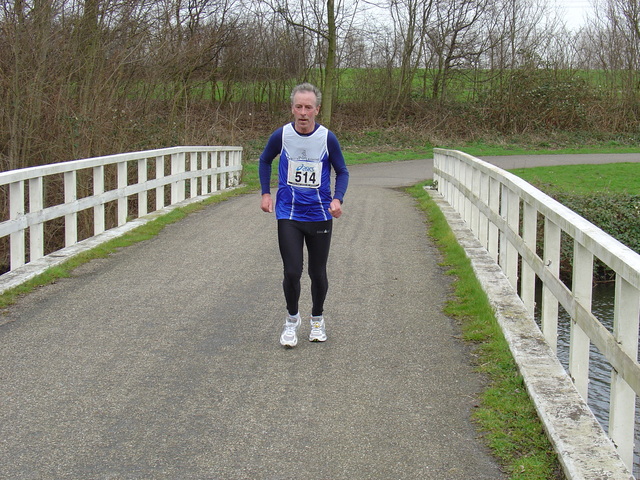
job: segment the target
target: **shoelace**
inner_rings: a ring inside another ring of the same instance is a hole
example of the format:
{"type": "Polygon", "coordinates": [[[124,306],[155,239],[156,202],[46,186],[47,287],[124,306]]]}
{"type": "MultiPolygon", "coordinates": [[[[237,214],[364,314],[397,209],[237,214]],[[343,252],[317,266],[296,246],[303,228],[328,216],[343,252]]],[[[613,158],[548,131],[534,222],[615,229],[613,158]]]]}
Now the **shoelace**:
{"type": "Polygon", "coordinates": [[[298,324],[296,323],[285,322],[285,336],[292,336],[296,334],[296,331],[298,324]]]}

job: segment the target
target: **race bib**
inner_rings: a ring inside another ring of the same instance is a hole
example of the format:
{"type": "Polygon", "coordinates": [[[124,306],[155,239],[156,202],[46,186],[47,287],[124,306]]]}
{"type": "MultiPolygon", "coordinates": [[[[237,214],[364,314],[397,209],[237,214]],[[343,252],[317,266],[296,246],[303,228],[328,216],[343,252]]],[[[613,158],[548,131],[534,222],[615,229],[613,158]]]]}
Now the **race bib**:
{"type": "Polygon", "coordinates": [[[293,186],[307,188],[319,188],[321,184],[321,179],[322,163],[319,161],[312,161],[289,160],[288,167],[288,173],[287,184],[293,186]]]}

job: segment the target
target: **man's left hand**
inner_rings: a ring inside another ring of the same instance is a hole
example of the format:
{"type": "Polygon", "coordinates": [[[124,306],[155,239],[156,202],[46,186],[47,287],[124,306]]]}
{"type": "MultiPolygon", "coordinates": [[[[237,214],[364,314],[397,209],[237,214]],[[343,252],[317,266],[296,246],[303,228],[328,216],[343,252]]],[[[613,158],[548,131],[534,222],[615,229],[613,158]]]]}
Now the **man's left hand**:
{"type": "Polygon", "coordinates": [[[337,199],[333,199],[330,204],[329,211],[333,218],[339,218],[342,214],[342,207],[341,202],[337,199]]]}

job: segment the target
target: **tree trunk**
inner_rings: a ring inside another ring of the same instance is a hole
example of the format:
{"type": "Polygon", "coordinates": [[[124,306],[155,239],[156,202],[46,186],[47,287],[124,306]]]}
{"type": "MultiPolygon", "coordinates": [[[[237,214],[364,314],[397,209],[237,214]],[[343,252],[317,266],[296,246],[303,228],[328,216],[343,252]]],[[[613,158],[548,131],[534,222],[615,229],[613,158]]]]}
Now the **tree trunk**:
{"type": "Polygon", "coordinates": [[[328,43],[325,73],[325,86],[323,95],[322,118],[323,124],[330,129],[333,106],[333,94],[336,82],[336,38],[335,5],[334,0],[327,0],[327,15],[328,24],[327,39],[328,43]]]}

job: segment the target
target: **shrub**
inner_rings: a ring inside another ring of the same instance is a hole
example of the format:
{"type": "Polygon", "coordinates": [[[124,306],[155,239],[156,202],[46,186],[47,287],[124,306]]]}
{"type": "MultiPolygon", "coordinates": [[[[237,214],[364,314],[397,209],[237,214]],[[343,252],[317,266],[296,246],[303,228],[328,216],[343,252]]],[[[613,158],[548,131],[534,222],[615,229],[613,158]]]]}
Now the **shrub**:
{"type": "MultiPolygon", "coordinates": [[[[567,192],[552,192],[551,194],[554,198],[616,239],[636,252],[640,253],[640,196],[626,193],[594,192],[587,195],[567,192]]],[[[613,272],[601,262],[597,260],[594,267],[594,279],[599,282],[613,281],[613,272]]],[[[563,242],[561,256],[561,268],[565,271],[571,267],[573,245],[569,242],[563,242]]]]}

